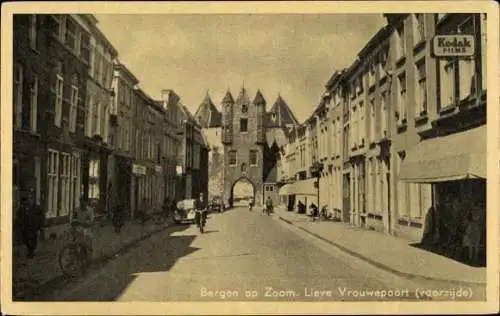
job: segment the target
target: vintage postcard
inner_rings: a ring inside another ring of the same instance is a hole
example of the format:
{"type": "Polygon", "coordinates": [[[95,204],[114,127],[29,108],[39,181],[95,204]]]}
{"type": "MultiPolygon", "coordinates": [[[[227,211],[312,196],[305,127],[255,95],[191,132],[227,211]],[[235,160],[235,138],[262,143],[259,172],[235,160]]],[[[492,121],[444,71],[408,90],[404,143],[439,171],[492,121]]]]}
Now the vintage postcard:
{"type": "Polygon", "coordinates": [[[485,1],[208,2],[16,2],[2,5],[1,224],[2,313],[9,315],[49,314],[74,315],[342,314],[491,313],[499,310],[499,108],[499,6],[494,2],[485,1]]]}

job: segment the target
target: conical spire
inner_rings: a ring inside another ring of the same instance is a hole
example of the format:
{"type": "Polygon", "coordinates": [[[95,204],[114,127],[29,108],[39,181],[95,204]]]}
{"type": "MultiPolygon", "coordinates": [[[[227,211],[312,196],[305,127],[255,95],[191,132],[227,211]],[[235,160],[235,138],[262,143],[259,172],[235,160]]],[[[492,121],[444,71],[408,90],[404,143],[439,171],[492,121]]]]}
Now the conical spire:
{"type": "Polygon", "coordinates": [[[235,104],[233,103],[235,102],[233,97],[231,93],[228,88],[225,96],[222,101],[223,104],[227,104],[227,103],[231,104],[235,104]]]}
{"type": "Polygon", "coordinates": [[[266,102],[261,92],[260,93],[260,89],[259,88],[253,101],[254,106],[255,105],[265,105],[266,103],[266,102]]]}

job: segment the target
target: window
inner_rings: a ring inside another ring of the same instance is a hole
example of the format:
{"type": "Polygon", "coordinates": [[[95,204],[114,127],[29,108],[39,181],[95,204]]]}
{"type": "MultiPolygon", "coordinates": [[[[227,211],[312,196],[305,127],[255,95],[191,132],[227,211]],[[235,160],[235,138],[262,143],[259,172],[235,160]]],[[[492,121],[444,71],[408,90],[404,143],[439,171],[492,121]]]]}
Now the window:
{"type": "Polygon", "coordinates": [[[65,42],[72,50],[76,50],[77,46],[76,37],[76,24],[70,18],[66,18],[66,29],[65,42]]]}
{"type": "Polygon", "coordinates": [[[418,14],[413,14],[414,38],[414,44],[418,44],[424,40],[425,40],[425,19],[424,14],[420,13],[418,14]]]}
{"type": "Polygon", "coordinates": [[[373,97],[370,101],[370,140],[373,142],[377,141],[376,140],[376,115],[375,104],[375,100],[373,97]]]}
{"type": "Polygon", "coordinates": [[[475,93],[475,62],[473,58],[468,58],[466,59],[460,59],[458,63],[459,81],[459,93],[460,101],[464,100],[470,95],[475,93]]]}
{"type": "Polygon", "coordinates": [[[100,161],[98,160],[90,160],[89,163],[89,190],[88,195],[90,199],[99,199],[100,194],[99,185],[99,177],[100,161]]]}
{"type": "Polygon", "coordinates": [[[240,132],[248,132],[248,119],[242,119],[244,118],[240,119],[240,132]]]}
{"type": "Polygon", "coordinates": [[[243,106],[242,104],[242,113],[246,114],[248,111],[248,106],[244,104],[243,106]]]}
{"type": "Polygon", "coordinates": [[[42,171],[41,166],[42,166],[41,162],[40,157],[35,157],[34,161],[35,165],[35,175],[34,173],[35,179],[35,202],[40,205],[41,191],[41,187],[42,171]]]}
{"type": "Polygon", "coordinates": [[[250,165],[257,165],[257,151],[255,150],[250,150],[250,158],[249,156],[250,165]]]}
{"type": "Polygon", "coordinates": [[[229,165],[234,166],[237,164],[237,160],[236,153],[237,153],[234,149],[233,151],[229,151],[228,154],[229,161],[229,165]]]}
{"type": "Polygon", "coordinates": [[[406,46],[404,24],[403,24],[399,27],[398,27],[395,33],[396,34],[397,48],[397,59],[399,59],[405,56],[406,54],[406,46]]]}
{"type": "Polygon", "coordinates": [[[384,91],[381,95],[380,114],[380,123],[381,135],[382,137],[386,137],[387,135],[387,117],[386,94],[384,91]]]}
{"type": "Polygon", "coordinates": [[[88,63],[90,63],[91,48],[90,41],[90,35],[87,33],[82,31],[80,41],[81,41],[80,46],[80,55],[82,59],[88,63]]]}
{"type": "Polygon", "coordinates": [[[484,90],[488,89],[487,88],[487,73],[486,68],[487,62],[486,55],[487,57],[486,35],[486,14],[481,14],[480,16],[481,40],[481,69],[482,79],[481,88],[484,90]]]}
{"type": "Polygon", "coordinates": [[[418,219],[423,220],[423,214],[429,209],[432,204],[432,184],[409,184],[410,211],[410,215],[411,219],[418,219]]]}
{"type": "Polygon", "coordinates": [[[369,68],[368,78],[369,80],[369,85],[370,87],[374,85],[376,81],[375,72],[375,67],[372,63],[369,68]]]}
{"type": "Polygon", "coordinates": [[[34,14],[30,16],[30,20],[29,39],[30,47],[35,50],[37,49],[37,15],[34,14]]]}
{"type": "Polygon", "coordinates": [[[65,216],[69,214],[70,204],[70,166],[70,154],[66,153],[61,153],[61,172],[60,176],[61,186],[60,184],[61,192],[61,197],[60,212],[57,216],[65,216]]]}
{"type": "Polygon", "coordinates": [[[48,21],[48,28],[58,39],[62,41],[64,36],[64,32],[65,26],[64,22],[65,16],[63,15],[50,15],[48,21]]]}
{"type": "Polygon", "coordinates": [[[416,64],[416,83],[417,87],[415,97],[416,95],[416,100],[415,117],[423,116],[427,114],[427,99],[426,76],[426,68],[425,70],[426,64],[424,59],[416,64]]]}
{"type": "Polygon", "coordinates": [[[37,131],[37,125],[38,105],[38,88],[39,82],[38,77],[37,75],[33,75],[30,90],[30,128],[31,132],[36,133],[37,131]]]}
{"type": "Polygon", "coordinates": [[[47,218],[52,218],[58,216],[58,185],[59,163],[59,154],[57,151],[49,149],[48,153],[47,174],[48,187],[47,196],[47,213],[46,211],[47,218]]]}
{"type": "Polygon", "coordinates": [[[396,120],[397,118],[398,123],[402,123],[404,124],[406,120],[406,89],[407,91],[406,84],[406,74],[404,73],[398,76],[399,91],[398,97],[398,110],[396,120]]]}
{"type": "Polygon", "coordinates": [[[366,111],[363,100],[359,104],[359,145],[363,146],[364,144],[365,146],[366,130],[365,111],[366,111]]]}
{"type": "Polygon", "coordinates": [[[99,118],[99,106],[97,101],[95,99],[94,102],[90,104],[92,116],[92,123],[91,132],[89,136],[92,137],[97,134],[98,134],[99,118]]]}
{"type": "Polygon", "coordinates": [[[24,69],[22,64],[16,64],[15,69],[14,88],[15,90],[13,95],[15,108],[14,111],[14,128],[18,129],[22,128],[22,123],[23,101],[23,96],[24,74],[24,69]]]}
{"type": "Polygon", "coordinates": [[[69,211],[72,216],[75,209],[79,207],[80,193],[80,188],[81,184],[80,179],[80,169],[81,167],[80,162],[80,158],[79,153],[73,153],[71,161],[71,174],[70,197],[70,207],[69,211]]]}
{"type": "MultiPolygon", "coordinates": [[[[101,68],[100,70],[101,64],[101,55],[99,49],[98,51],[98,46],[97,44],[94,48],[94,67],[93,65],[94,70],[93,77],[97,82],[101,76],[101,68]]],[[[123,101],[123,97],[122,95],[122,99],[123,101]]],[[[122,86],[123,88],[123,83],[122,86]]]]}
{"type": "Polygon", "coordinates": [[[55,90],[55,104],[54,125],[58,127],[61,127],[62,113],[63,92],[64,80],[63,75],[62,62],[59,62],[57,69],[55,87],[54,92],[55,90]]]}
{"type": "Polygon", "coordinates": [[[440,68],[440,107],[443,108],[454,104],[455,88],[455,62],[450,60],[439,60],[440,68]]]}
{"type": "Polygon", "coordinates": [[[71,90],[70,108],[69,121],[69,127],[71,132],[75,132],[76,130],[77,116],[78,107],[79,91],[79,81],[78,76],[76,73],[73,77],[72,81],[71,90]]]}

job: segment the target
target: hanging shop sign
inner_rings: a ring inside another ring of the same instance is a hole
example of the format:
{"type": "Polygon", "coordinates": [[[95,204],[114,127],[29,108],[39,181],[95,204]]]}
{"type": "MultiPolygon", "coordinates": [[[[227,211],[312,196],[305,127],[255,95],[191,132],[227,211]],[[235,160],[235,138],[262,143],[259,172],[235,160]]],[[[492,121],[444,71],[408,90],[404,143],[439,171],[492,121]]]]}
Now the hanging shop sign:
{"type": "Polygon", "coordinates": [[[146,167],[144,166],[133,164],[132,167],[132,173],[136,175],[146,175],[146,167]]]}
{"type": "Polygon", "coordinates": [[[474,36],[470,35],[436,35],[433,40],[433,52],[436,57],[464,57],[473,56],[475,53],[475,40],[474,36]]]}

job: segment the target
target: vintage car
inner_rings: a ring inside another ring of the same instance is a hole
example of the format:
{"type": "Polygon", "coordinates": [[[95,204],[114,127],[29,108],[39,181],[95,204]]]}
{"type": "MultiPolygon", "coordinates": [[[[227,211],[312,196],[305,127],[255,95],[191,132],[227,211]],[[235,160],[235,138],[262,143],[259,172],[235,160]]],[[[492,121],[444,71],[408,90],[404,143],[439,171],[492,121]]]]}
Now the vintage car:
{"type": "Polygon", "coordinates": [[[175,212],[174,213],[174,221],[177,223],[187,222],[194,223],[195,219],[195,199],[185,199],[187,200],[182,200],[177,203],[175,212]]]}
{"type": "Polygon", "coordinates": [[[222,212],[224,211],[224,206],[222,200],[223,199],[219,196],[214,196],[210,202],[208,206],[208,211],[212,213],[217,212],[221,213],[222,212]]]}

